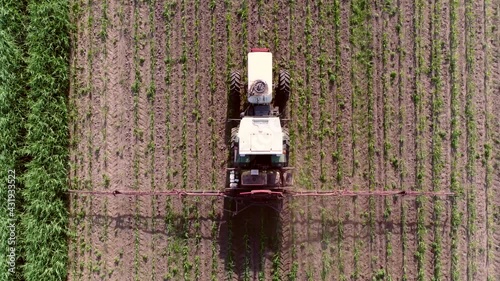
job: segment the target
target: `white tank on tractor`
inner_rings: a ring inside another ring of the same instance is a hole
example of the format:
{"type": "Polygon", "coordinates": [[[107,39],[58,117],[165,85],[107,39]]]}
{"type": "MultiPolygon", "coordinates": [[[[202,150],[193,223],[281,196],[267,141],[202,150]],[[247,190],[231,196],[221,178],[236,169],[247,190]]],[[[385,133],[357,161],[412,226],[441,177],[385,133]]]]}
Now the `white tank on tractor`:
{"type": "Polygon", "coordinates": [[[273,58],[268,49],[258,48],[253,48],[248,55],[248,74],[246,87],[242,87],[240,72],[232,72],[230,79],[230,94],[229,98],[231,121],[239,121],[239,125],[231,129],[231,155],[229,171],[229,191],[238,194],[260,194],[281,193],[287,187],[292,186],[292,174],[289,166],[289,156],[290,146],[288,130],[284,126],[284,117],[286,113],[286,106],[290,93],[290,74],[286,71],[280,71],[277,83],[273,88],[273,58]],[[244,88],[246,98],[242,109],[241,107],[241,96],[244,88]]]}

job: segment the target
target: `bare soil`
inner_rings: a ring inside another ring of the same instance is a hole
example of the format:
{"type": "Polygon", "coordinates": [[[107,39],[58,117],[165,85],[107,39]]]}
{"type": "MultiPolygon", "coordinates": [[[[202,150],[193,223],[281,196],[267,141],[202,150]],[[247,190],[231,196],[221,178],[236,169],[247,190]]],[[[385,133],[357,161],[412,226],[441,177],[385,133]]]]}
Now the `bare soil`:
{"type": "Polygon", "coordinates": [[[377,197],[337,198],[291,197],[272,204],[276,209],[254,205],[233,217],[229,210],[236,208],[233,201],[213,197],[117,196],[75,195],[70,200],[69,280],[389,280],[454,280],[498,280],[500,269],[500,213],[499,142],[500,58],[499,7],[496,1],[459,1],[456,7],[448,1],[422,1],[421,10],[415,1],[371,1],[364,6],[356,1],[212,1],[118,1],[72,1],[73,20],[70,107],[71,119],[70,176],[71,189],[160,191],[173,189],[196,190],[221,190],[225,186],[228,161],[227,78],[231,71],[246,73],[246,57],[249,47],[269,47],[273,53],[275,70],[289,69],[293,80],[289,110],[295,189],[352,190],[451,190],[452,173],[457,174],[459,194],[453,199],[426,198],[420,207],[413,197],[377,197]],[[453,119],[460,134],[455,147],[452,141],[453,119]],[[370,14],[363,22],[355,22],[359,11],[370,14]],[[452,211],[462,215],[454,229],[452,211]],[[366,44],[353,36],[366,31],[366,44]],[[437,96],[442,100],[439,111],[434,108],[437,96]],[[471,56],[474,68],[468,68],[467,55],[471,56]],[[457,88],[457,100],[452,100],[452,90],[457,88]],[[441,206],[439,217],[434,206],[441,206]],[[418,250],[423,254],[419,265],[418,250]],[[473,16],[465,17],[469,8],[473,16]]]}

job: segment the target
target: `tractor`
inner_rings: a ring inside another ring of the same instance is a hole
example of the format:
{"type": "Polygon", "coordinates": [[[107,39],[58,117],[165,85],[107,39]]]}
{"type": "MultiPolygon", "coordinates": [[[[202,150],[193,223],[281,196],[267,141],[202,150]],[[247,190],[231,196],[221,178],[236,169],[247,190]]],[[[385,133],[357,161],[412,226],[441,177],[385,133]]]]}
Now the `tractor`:
{"type": "Polygon", "coordinates": [[[229,122],[238,122],[237,126],[231,127],[230,144],[230,155],[228,171],[228,185],[225,190],[225,194],[232,197],[239,197],[248,195],[252,198],[271,198],[281,197],[293,185],[292,169],[289,165],[290,139],[286,124],[286,105],[290,95],[290,74],[284,70],[280,70],[277,81],[277,85],[273,88],[273,55],[267,48],[252,48],[248,55],[248,69],[247,84],[243,86],[240,72],[232,72],[229,78],[230,85],[229,102],[231,117],[229,122]],[[247,96],[241,108],[241,96],[247,96]]]}

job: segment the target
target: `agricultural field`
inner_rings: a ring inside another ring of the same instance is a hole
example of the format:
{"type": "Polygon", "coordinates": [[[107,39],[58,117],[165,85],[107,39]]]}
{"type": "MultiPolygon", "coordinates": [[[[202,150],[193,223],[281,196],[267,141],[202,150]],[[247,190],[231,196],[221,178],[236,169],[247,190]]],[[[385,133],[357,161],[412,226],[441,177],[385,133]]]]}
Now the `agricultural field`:
{"type": "Polygon", "coordinates": [[[360,197],[287,198],[280,214],[264,208],[253,208],[230,220],[224,215],[224,199],[200,197],[71,195],[70,206],[70,232],[68,276],[70,280],[498,280],[500,276],[500,178],[498,174],[499,69],[499,1],[394,1],[334,1],[102,1],[72,1],[70,18],[75,26],[71,38],[69,121],[70,143],[70,189],[159,191],[172,190],[221,190],[225,185],[228,156],[227,113],[228,77],[232,70],[246,71],[246,55],[250,47],[269,47],[273,53],[275,70],[288,69],[293,79],[289,116],[296,189],[317,189],[454,191],[454,198],[360,197]]]}
{"type": "Polygon", "coordinates": [[[16,171],[16,214],[6,208],[9,191],[0,187],[0,280],[466,280],[500,280],[500,68],[500,2],[496,0],[349,0],[288,1],[210,0],[110,0],[5,1],[0,7],[0,177],[7,182],[16,171]],[[281,211],[263,207],[251,207],[232,218],[227,211],[233,203],[221,197],[151,195],[174,190],[222,190],[225,186],[229,152],[228,94],[230,73],[236,70],[246,74],[246,56],[251,47],[268,47],[274,55],[274,74],[285,68],[292,76],[292,93],[288,108],[295,190],[417,191],[450,191],[456,195],[448,197],[419,196],[285,197],[281,211]],[[17,221],[16,270],[9,274],[8,221],[17,221]],[[96,192],[135,191],[143,195],[71,193],[67,190],[96,192]]]}

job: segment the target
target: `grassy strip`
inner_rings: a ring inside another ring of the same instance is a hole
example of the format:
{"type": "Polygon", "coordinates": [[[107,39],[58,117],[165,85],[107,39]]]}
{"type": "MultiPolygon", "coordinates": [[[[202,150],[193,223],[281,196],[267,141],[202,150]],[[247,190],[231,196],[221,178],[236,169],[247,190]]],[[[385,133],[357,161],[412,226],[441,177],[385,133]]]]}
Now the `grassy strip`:
{"type": "Polygon", "coordinates": [[[27,31],[26,45],[28,49],[27,70],[29,91],[27,93],[29,112],[26,123],[27,134],[25,151],[32,159],[27,165],[27,170],[23,177],[25,188],[22,193],[25,200],[25,210],[22,220],[24,231],[24,244],[26,255],[23,271],[25,280],[61,280],[67,277],[67,242],[66,227],[68,222],[65,201],[65,193],[67,189],[68,135],[66,99],[68,94],[69,52],[69,9],[67,1],[54,0],[49,2],[28,1],[29,25],[27,31]]]}
{"type": "MultiPolygon", "coordinates": [[[[440,179],[443,167],[442,150],[442,139],[446,138],[446,133],[441,130],[440,117],[441,117],[443,104],[441,72],[442,58],[441,48],[442,42],[440,38],[441,26],[441,4],[440,0],[436,0],[433,7],[432,16],[433,28],[432,37],[433,37],[431,49],[431,63],[430,70],[431,80],[434,87],[432,101],[432,187],[435,192],[441,190],[441,181],[440,179]]],[[[433,262],[434,268],[434,275],[432,280],[442,280],[442,240],[441,233],[443,227],[440,222],[442,214],[443,206],[442,201],[434,197],[433,211],[434,231],[434,242],[430,245],[434,254],[433,262]]]]}
{"type": "Polygon", "coordinates": [[[475,241],[476,227],[476,199],[474,182],[474,178],[476,173],[475,168],[477,138],[477,131],[475,113],[474,101],[476,86],[474,79],[474,59],[475,61],[474,44],[475,28],[473,23],[475,15],[474,14],[473,1],[468,0],[465,4],[465,25],[466,31],[465,41],[466,63],[466,83],[465,87],[466,91],[465,112],[467,151],[466,173],[467,183],[467,191],[466,195],[467,205],[467,235],[468,239],[467,262],[467,280],[475,280],[477,269],[476,259],[477,255],[477,242],[475,241]]]}
{"type": "Polygon", "coordinates": [[[0,66],[0,114],[0,179],[3,184],[0,190],[0,244],[0,280],[22,280],[21,266],[22,260],[25,255],[22,245],[21,229],[18,222],[21,218],[18,214],[22,213],[22,205],[23,199],[20,190],[23,190],[23,183],[18,180],[24,169],[23,155],[19,152],[24,142],[24,130],[22,120],[26,118],[25,76],[24,72],[26,66],[23,58],[26,51],[23,46],[26,33],[23,24],[25,20],[25,3],[17,1],[3,1],[0,7],[0,66]],[[14,229],[8,228],[12,222],[15,226],[15,240],[9,239],[14,229]]]}
{"type": "MultiPolygon", "coordinates": [[[[459,138],[461,133],[459,126],[460,114],[458,70],[457,61],[458,54],[457,15],[458,6],[459,6],[458,0],[452,0],[450,4],[450,58],[449,56],[450,65],[449,69],[450,75],[451,126],[451,166],[450,187],[451,191],[460,194],[463,192],[460,182],[460,174],[458,164],[460,158],[459,153],[459,138]]],[[[450,249],[451,261],[451,280],[455,281],[460,279],[458,244],[458,234],[459,228],[462,222],[462,216],[458,206],[457,198],[453,198],[451,205],[451,229],[450,233],[451,245],[450,249]]]]}

